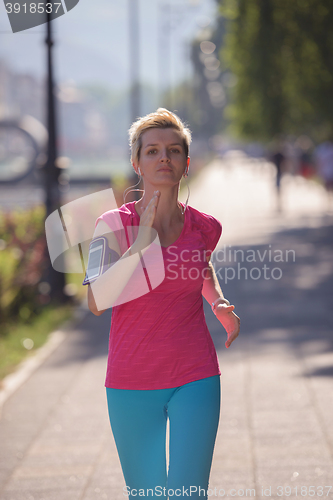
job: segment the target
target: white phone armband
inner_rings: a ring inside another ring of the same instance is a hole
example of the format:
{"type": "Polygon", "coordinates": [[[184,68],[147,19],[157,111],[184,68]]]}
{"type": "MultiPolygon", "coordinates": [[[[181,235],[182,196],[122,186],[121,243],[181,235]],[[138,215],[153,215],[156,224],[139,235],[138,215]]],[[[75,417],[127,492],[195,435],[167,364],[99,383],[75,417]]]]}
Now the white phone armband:
{"type": "Polygon", "coordinates": [[[113,264],[120,258],[116,251],[109,248],[108,241],[105,236],[101,236],[96,238],[90,243],[89,248],[88,267],[87,265],[86,275],[82,284],[86,285],[93,282],[102,274],[113,264]]]}

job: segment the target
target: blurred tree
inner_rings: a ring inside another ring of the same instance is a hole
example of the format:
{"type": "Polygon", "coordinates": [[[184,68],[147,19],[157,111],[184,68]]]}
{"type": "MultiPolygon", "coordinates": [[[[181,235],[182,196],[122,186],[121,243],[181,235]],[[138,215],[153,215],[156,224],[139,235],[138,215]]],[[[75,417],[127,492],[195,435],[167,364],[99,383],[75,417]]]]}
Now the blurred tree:
{"type": "Polygon", "coordinates": [[[240,136],[256,139],[267,139],[279,133],[308,133],[317,141],[325,139],[333,130],[333,101],[331,97],[333,85],[333,3],[325,0],[235,0],[217,0],[220,14],[227,20],[226,34],[220,54],[222,63],[238,79],[230,95],[231,101],[225,110],[224,116],[230,121],[232,131],[240,136]]]}
{"type": "Polygon", "coordinates": [[[163,102],[166,108],[176,112],[181,118],[181,119],[190,124],[190,127],[193,133],[195,133],[196,118],[198,111],[198,105],[196,98],[193,82],[189,81],[182,81],[172,89],[170,88],[164,92],[163,97],[163,102]]]}
{"type": "Polygon", "coordinates": [[[221,130],[223,123],[223,115],[222,110],[226,102],[226,93],[225,89],[228,84],[225,78],[226,74],[225,68],[221,66],[219,59],[219,54],[223,41],[225,30],[226,18],[219,12],[217,12],[214,29],[209,25],[203,28],[198,37],[192,42],[191,57],[194,68],[195,76],[193,83],[193,110],[191,118],[191,125],[195,134],[208,139],[221,130]]]}

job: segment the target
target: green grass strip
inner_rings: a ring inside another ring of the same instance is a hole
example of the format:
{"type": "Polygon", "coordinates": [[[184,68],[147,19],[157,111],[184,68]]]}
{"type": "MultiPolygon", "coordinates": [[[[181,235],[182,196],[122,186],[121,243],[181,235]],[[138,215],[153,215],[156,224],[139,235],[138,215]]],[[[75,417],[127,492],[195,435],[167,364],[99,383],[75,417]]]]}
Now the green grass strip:
{"type": "Polygon", "coordinates": [[[39,314],[29,318],[29,321],[24,322],[20,320],[4,326],[0,336],[0,380],[10,373],[14,371],[17,365],[25,358],[33,353],[46,342],[49,334],[61,326],[64,322],[72,317],[73,307],[68,305],[62,306],[46,306],[39,314]]]}

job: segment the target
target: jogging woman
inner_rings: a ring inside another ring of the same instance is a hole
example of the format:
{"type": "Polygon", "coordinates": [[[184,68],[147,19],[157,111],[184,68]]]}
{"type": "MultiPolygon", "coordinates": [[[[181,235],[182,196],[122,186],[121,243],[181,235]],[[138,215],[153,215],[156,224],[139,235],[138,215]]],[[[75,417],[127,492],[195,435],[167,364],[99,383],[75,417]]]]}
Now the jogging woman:
{"type": "Polygon", "coordinates": [[[123,494],[130,497],[183,498],[200,499],[207,498],[207,491],[220,410],[220,373],[216,351],[205,321],[202,296],[210,303],[215,314],[227,332],[226,348],[230,346],[239,333],[240,321],[220,289],[210,258],[221,236],[221,225],[218,220],[178,201],[179,188],[182,177],[187,177],[190,162],[189,153],[191,134],[176,114],[160,107],[157,111],[139,119],[130,128],[131,161],[136,172],[143,181],[144,192],[140,201],[123,204],[119,209],[106,212],[98,218],[94,239],[105,234],[113,256],[111,267],[88,287],[88,301],[90,310],[98,316],[113,304],[106,383],[109,417],[126,484],[123,494]],[[166,459],[166,432],[168,418],[170,427],[168,471],[166,459]],[[158,249],[162,257],[162,279],[158,256],[158,249]],[[156,244],[155,234],[159,236],[160,248],[156,244]],[[155,255],[148,260],[153,246],[155,255]],[[133,286],[135,273],[138,286],[133,286]]]}

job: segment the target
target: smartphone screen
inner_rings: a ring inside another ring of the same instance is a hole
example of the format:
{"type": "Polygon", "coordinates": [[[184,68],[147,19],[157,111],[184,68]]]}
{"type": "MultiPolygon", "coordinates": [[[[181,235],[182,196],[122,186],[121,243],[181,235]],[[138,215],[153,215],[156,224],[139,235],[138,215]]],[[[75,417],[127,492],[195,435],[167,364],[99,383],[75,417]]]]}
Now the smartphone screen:
{"type": "Polygon", "coordinates": [[[86,277],[90,280],[97,278],[101,274],[101,270],[103,261],[104,249],[104,245],[103,241],[99,240],[92,243],[90,247],[88,262],[86,277]]]}

